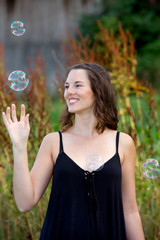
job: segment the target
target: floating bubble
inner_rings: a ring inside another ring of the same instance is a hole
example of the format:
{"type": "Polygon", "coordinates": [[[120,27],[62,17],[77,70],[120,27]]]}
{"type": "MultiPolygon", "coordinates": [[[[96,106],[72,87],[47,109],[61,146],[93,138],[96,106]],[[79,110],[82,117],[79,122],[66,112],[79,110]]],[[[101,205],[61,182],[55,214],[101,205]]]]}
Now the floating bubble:
{"type": "Polygon", "coordinates": [[[90,172],[94,171],[98,171],[102,169],[104,165],[103,163],[103,159],[102,156],[98,155],[90,155],[92,156],[88,157],[87,162],[87,170],[90,172]]]}
{"type": "Polygon", "coordinates": [[[152,159],[147,159],[145,163],[143,165],[143,171],[145,176],[149,178],[157,178],[160,173],[160,168],[158,160],[154,159],[150,158],[152,159]]]}
{"type": "Polygon", "coordinates": [[[20,21],[14,21],[11,25],[11,30],[12,34],[14,34],[16,36],[20,36],[24,34],[26,30],[25,31],[24,23],[20,21]]]}
{"type": "Polygon", "coordinates": [[[15,71],[14,71],[9,75],[8,79],[10,88],[13,90],[17,91],[21,91],[25,89],[28,85],[29,81],[28,76],[23,71],[17,70],[15,71]]]}

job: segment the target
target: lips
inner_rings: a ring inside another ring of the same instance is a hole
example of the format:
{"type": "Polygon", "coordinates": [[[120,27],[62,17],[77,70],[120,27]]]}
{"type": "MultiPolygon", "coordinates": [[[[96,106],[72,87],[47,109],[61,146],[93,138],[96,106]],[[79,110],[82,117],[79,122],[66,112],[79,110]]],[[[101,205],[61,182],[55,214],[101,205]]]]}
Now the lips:
{"type": "Polygon", "coordinates": [[[76,98],[69,98],[69,103],[72,104],[77,102],[78,101],[80,100],[76,98]]]}

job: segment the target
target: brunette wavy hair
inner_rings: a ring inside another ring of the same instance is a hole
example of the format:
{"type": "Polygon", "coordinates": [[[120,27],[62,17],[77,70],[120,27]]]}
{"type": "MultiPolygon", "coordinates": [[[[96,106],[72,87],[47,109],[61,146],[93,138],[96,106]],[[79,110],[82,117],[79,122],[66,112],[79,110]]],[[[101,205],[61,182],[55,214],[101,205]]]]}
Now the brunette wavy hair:
{"type": "MultiPolygon", "coordinates": [[[[90,63],[84,62],[85,63],[80,63],[72,66],[68,70],[66,77],[68,76],[69,72],[73,70],[74,69],[81,69],[86,70],[90,82],[91,88],[95,96],[94,113],[94,114],[98,121],[97,126],[96,124],[96,129],[99,134],[102,133],[105,129],[107,127],[110,129],[117,130],[118,121],[118,117],[117,110],[115,94],[112,87],[110,78],[109,74],[103,67],[98,64],[94,63],[90,63]]],[[[60,119],[60,127],[62,132],[63,132],[72,126],[74,122],[74,118],[75,114],[73,113],[68,112],[68,109],[66,104],[66,107],[60,119]]]]}

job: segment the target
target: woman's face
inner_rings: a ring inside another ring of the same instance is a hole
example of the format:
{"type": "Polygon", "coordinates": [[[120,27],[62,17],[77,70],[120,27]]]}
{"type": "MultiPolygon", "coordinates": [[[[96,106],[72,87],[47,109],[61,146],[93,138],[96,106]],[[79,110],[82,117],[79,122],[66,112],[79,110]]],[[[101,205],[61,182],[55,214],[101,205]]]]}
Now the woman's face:
{"type": "Polygon", "coordinates": [[[64,97],[66,101],[68,107],[68,111],[71,113],[77,113],[89,111],[93,111],[94,101],[95,103],[95,97],[90,85],[90,82],[88,78],[87,71],[83,69],[74,69],[70,71],[66,80],[65,85],[64,97]]]}

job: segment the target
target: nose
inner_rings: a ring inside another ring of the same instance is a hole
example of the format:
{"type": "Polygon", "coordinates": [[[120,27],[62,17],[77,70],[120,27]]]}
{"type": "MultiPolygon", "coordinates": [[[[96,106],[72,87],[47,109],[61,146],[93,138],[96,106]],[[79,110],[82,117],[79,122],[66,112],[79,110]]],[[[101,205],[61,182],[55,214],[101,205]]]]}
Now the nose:
{"type": "Polygon", "coordinates": [[[66,95],[74,94],[75,92],[74,88],[71,86],[69,86],[66,91],[65,90],[66,95]]]}

